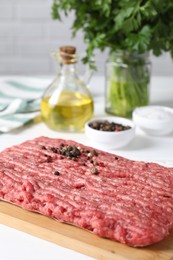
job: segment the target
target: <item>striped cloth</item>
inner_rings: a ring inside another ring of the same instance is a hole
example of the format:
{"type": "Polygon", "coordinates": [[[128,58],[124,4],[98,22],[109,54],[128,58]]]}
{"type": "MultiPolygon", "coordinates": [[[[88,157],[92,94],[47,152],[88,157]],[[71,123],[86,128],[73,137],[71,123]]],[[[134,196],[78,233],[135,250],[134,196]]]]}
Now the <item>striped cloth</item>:
{"type": "MultiPolygon", "coordinates": [[[[39,100],[47,86],[46,81],[34,80],[29,80],[28,78],[28,82],[25,78],[25,80],[18,81],[12,80],[4,81],[0,86],[0,111],[9,104],[14,100],[17,98],[20,98],[24,100],[27,100],[35,98],[39,100]]],[[[36,112],[32,112],[22,111],[22,113],[16,113],[12,114],[4,115],[0,112],[0,133],[7,132],[8,132],[14,129],[21,127],[30,122],[39,115],[39,101],[33,103],[33,110],[37,110],[36,112]]]]}

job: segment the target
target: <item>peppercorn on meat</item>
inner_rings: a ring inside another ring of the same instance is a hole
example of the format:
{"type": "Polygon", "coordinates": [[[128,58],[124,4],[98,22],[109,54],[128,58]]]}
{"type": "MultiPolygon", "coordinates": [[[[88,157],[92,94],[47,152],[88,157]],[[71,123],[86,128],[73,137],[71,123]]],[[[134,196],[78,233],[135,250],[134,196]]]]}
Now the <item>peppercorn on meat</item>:
{"type": "Polygon", "coordinates": [[[40,137],[6,149],[0,153],[0,199],[17,205],[25,209],[48,216],[62,222],[68,223],[88,230],[99,236],[108,238],[132,246],[144,246],[155,243],[165,238],[173,227],[173,168],[167,168],[154,163],[149,163],[134,161],[109,153],[91,148],[70,140],[54,139],[46,137],[40,137]]]}

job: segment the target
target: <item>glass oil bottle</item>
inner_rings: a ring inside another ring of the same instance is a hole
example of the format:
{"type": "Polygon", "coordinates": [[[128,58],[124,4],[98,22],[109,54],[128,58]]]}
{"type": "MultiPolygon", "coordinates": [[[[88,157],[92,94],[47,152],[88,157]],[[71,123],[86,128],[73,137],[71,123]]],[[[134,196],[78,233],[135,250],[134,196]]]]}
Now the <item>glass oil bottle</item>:
{"type": "Polygon", "coordinates": [[[41,112],[42,118],[48,127],[52,129],[57,131],[72,132],[78,132],[83,131],[85,122],[90,119],[93,115],[94,106],[92,97],[86,85],[78,76],[76,64],[77,60],[76,48],[72,46],[64,46],[59,48],[58,57],[60,64],[60,68],[57,76],[50,86],[46,90],[42,98],[41,105],[41,112]]]}

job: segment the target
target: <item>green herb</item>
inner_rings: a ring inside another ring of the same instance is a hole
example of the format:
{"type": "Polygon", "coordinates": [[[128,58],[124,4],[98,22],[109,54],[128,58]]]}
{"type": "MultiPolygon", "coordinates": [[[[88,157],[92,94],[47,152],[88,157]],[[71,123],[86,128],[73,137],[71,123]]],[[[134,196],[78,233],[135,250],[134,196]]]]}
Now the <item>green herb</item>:
{"type": "MultiPolygon", "coordinates": [[[[124,52],[132,54],[136,53],[141,54],[152,51],[154,55],[158,56],[165,52],[169,52],[173,59],[173,0],[82,0],[54,0],[52,6],[52,17],[61,20],[62,11],[67,16],[72,12],[74,15],[74,20],[72,24],[71,32],[74,37],[78,31],[82,30],[85,44],[86,44],[86,54],[83,60],[85,63],[89,63],[91,68],[95,68],[95,64],[93,64],[94,51],[98,49],[102,51],[108,49],[111,55],[120,50],[124,52]]],[[[147,105],[149,101],[148,89],[150,78],[150,70],[149,66],[141,65],[141,59],[135,64],[126,64],[128,68],[124,70],[123,66],[119,67],[114,66],[112,70],[109,74],[109,78],[107,84],[108,93],[106,93],[106,112],[120,116],[131,117],[133,109],[137,106],[147,105]]]]}
{"type": "Polygon", "coordinates": [[[149,100],[149,94],[150,72],[150,64],[147,53],[141,54],[135,53],[128,53],[124,51],[120,51],[111,56],[110,64],[107,65],[112,67],[108,68],[110,76],[107,80],[107,84],[106,107],[106,111],[109,113],[115,114],[119,116],[131,117],[132,112],[135,107],[140,106],[144,106],[148,104],[149,100]]]}
{"type": "Polygon", "coordinates": [[[85,1],[77,0],[54,0],[52,6],[52,17],[61,20],[61,16],[60,13],[64,12],[67,17],[69,13],[74,12],[75,16],[72,26],[72,35],[75,36],[78,31],[82,30],[84,34],[84,40],[87,46],[86,51],[86,57],[84,58],[84,62],[89,62],[93,56],[94,50],[98,49],[102,51],[109,48],[110,52],[114,52],[117,50],[124,50],[131,52],[137,51],[139,53],[148,51],[152,51],[158,57],[163,51],[170,52],[173,58],[173,0],[119,0],[83,0],[85,1]]]}

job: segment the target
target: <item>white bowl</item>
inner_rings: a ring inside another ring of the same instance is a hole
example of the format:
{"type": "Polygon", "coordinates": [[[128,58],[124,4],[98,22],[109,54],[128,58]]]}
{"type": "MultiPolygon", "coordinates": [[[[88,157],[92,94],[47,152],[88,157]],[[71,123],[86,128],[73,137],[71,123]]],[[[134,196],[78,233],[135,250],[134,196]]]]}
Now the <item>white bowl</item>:
{"type": "Polygon", "coordinates": [[[159,136],[167,135],[173,131],[173,109],[168,107],[162,106],[142,106],[144,107],[139,107],[134,110],[132,115],[133,121],[136,125],[140,127],[143,131],[150,135],[159,136]]]}
{"type": "Polygon", "coordinates": [[[125,146],[131,142],[135,135],[135,125],[131,120],[119,117],[99,117],[93,119],[89,121],[85,124],[85,133],[87,137],[91,140],[93,144],[95,144],[99,146],[111,148],[120,148],[125,146]],[[90,123],[96,121],[103,121],[105,120],[120,124],[124,126],[129,126],[130,128],[126,130],[118,131],[119,132],[113,131],[115,132],[96,130],[89,126],[90,123]]]}

